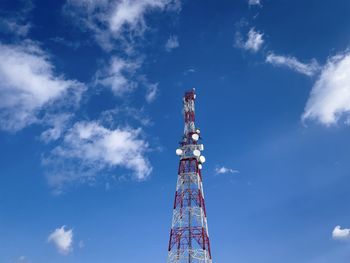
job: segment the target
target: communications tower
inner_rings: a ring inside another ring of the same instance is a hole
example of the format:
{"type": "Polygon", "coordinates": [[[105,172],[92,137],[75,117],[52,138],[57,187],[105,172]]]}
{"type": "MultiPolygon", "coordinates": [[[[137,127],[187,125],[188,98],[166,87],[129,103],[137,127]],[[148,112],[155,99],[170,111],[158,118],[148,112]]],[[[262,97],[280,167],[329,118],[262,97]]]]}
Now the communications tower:
{"type": "Polygon", "coordinates": [[[173,211],[172,224],[168,249],[168,258],[167,263],[212,263],[207,221],[204,197],[201,171],[205,158],[202,154],[204,148],[200,141],[200,131],[195,125],[195,103],[196,95],[194,89],[185,93],[183,100],[184,124],[184,135],[179,147],[175,153],[180,157],[176,190],[173,211]]]}

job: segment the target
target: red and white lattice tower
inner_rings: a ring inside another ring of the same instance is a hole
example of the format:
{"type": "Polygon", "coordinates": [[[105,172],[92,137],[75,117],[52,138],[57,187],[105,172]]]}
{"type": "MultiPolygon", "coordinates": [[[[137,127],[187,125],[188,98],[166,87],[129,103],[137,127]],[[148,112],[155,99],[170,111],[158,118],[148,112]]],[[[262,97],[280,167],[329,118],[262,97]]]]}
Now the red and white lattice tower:
{"type": "Polygon", "coordinates": [[[199,144],[200,138],[200,131],[195,125],[195,102],[196,96],[194,88],[192,91],[186,92],[183,101],[185,126],[183,139],[180,143],[180,147],[175,151],[180,158],[173,213],[172,224],[168,249],[168,258],[167,263],[212,263],[205,205],[201,171],[205,158],[201,153],[204,149],[203,144],[199,144]]]}

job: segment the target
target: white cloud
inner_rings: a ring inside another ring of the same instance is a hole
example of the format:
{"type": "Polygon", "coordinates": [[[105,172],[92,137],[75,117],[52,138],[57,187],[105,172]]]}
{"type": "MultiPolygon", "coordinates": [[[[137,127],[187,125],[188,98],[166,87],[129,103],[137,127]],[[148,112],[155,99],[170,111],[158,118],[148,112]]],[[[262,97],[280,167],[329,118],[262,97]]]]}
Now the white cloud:
{"type": "Polygon", "coordinates": [[[98,42],[102,47],[108,50],[113,49],[113,46],[111,42],[112,39],[120,39],[125,32],[131,33],[131,35],[141,36],[147,28],[145,15],[153,11],[159,11],[179,9],[180,7],[179,1],[175,0],[133,0],[135,1],[125,0],[116,1],[100,0],[95,1],[91,0],[68,0],[65,9],[66,13],[71,14],[73,19],[80,19],[83,25],[93,31],[98,42]]]}
{"type": "Polygon", "coordinates": [[[251,5],[261,5],[261,0],[248,0],[248,4],[251,5]]]}
{"type": "Polygon", "coordinates": [[[84,85],[74,80],[68,80],[61,76],[57,76],[54,72],[54,67],[50,61],[48,55],[37,45],[32,42],[27,41],[20,45],[5,45],[0,43],[0,128],[11,131],[17,131],[33,123],[39,122],[38,114],[43,110],[64,99],[65,105],[69,102],[75,104],[80,101],[80,96],[84,89],[84,85]]]}
{"type": "Polygon", "coordinates": [[[48,242],[53,242],[56,247],[61,254],[65,255],[69,254],[72,250],[73,240],[73,231],[74,230],[70,229],[65,230],[65,226],[60,227],[62,228],[57,228],[50,234],[48,238],[48,242]]]}
{"type": "Polygon", "coordinates": [[[146,97],[146,101],[149,103],[153,102],[156,98],[158,93],[158,84],[148,84],[146,97]]]}
{"type": "Polygon", "coordinates": [[[313,60],[309,63],[303,63],[294,57],[277,55],[273,53],[270,53],[266,58],[266,62],[271,64],[275,66],[281,66],[289,68],[295,71],[303,74],[308,76],[312,76],[317,73],[320,69],[320,67],[316,60],[313,60]]]}
{"type": "Polygon", "coordinates": [[[313,87],[304,111],[302,118],[303,120],[310,119],[316,120],[323,124],[327,125],[336,124],[341,117],[349,118],[350,108],[350,53],[347,53],[335,56],[331,58],[323,68],[319,77],[313,87]]]}
{"type": "Polygon", "coordinates": [[[341,229],[341,225],[340,227],[339,225],[335,227],[332,233],[332,238],[338,240],[343,240],[350,239],[350,229],[345,229],[347,228],[341,229]]]}
{"type": "Polygon", "coordinates": [[[129,79],[134,75],[136,70],[141,64],[137,62],[132,62],[122,59],[118,57],[114,56],[111,61],[108,67],[104,69],[97,72],[96,77],[96,84],[98,84],[110,88],[116,96],[120,96],[124,94],[133,90],[137,85],[137,83],[129,79]]]}
{"type": "Polygon", "coordinates": [[[248,39],[245,44],[245,49],[250,50],[254,52],[257,52],[261,47],[264,42],[263,38],[263,34],[259,32],[254,30],[254,28],[252,28],[248,33],[248,39]]]}
{"type": "Polygon", "coordinates": [[[264,34],[257,31],[253,28],[251,28],[248,33],[247,36],[246,40],[244,40],[240,32],[237,32],[236,35],[236,46],[240,48],[254,52],[256,52],[260,50],[264,42],[263,35],[264,34]]]}
{"type": "Polygon", "coordinates": [[[239,171],[237,170],[231,169],[233,168],[228,168],[224,166],[220,167],[219,167],[215,169],[215,173],[218,174],[225,174],[232,173],[230,174],[239,173],[239,171]]]}
{"type": "Polygon", "coordinates": [[[162,10],[166,5],[170,1],[158,0],[142,0],[136,1],[122,0],[116,4],[114,9],[109,19],[110,30],[114,33],[118,34],[126,27],[131,31],[141,31],[141,32],[145,29],[145,25],[144,18],[146,12],[153,9],[158,9],[162,10]]]}
{"type": "Polygon", "coordinates": [[[145,180],[151,172],[152,168],[149,162],[145,157],[145,153],[148,149],[148,143],[140,137],[141,133],[141,129],[124,128],[110,129],[104,127],[96,122],[77,122],[65,135],[62,145],[56,147],[51,153],[50,157],[43,160],[44,165],[48,168],[49,183],[56,188],[60,188],[65,183],[76,181],[93,181],[97,175],[103,172],[107,174],[115,168],[119,167],[128,169],[132,171],[134,176],[138,180],[145,180]]]}
{"type": "Polygon", "coordinates": [[[178,38],[177,36],[170,36],[167,41],[165,45],[165,47],[166,51],[170,52],[172,50],[179,47],[179,43],[178,38]]]}

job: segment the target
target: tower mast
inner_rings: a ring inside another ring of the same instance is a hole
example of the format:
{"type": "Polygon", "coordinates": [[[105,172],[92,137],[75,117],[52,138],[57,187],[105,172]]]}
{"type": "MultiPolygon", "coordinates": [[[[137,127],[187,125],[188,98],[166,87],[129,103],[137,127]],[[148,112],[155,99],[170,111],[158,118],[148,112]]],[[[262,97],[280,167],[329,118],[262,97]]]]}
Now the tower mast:
{"type": "Polygon", "coordinates": [[[174,202],[172,224],[170,235],[168,250],[168,258],[167,263],[212,263],[205,205],[201,171],[205,158],[201,153],[204,149],[204,145],[199,143],[201,139],[200,135],[200,131],[195,125],[195,102],[196,96],[194,89],[185,93],[183,100],[184,124],[184,135],[179,147],[175,152],[180,158],[177,183],[174,202]]]}

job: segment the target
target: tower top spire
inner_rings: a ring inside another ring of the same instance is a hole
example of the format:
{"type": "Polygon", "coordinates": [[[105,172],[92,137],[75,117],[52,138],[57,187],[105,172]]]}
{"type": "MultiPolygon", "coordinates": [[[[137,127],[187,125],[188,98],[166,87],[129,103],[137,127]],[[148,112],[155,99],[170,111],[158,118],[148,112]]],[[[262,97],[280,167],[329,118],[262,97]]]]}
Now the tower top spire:
{"type": "Polygon", "coordinates": [[[190,139],[190,138],[195,131],[195,103],[196,95],[194,87],[192,90],[185,92],[184,99],[183,97],[183,102],[184,122],[185,122],[184,127],[184,135],[185,139],[190,139]]]}

